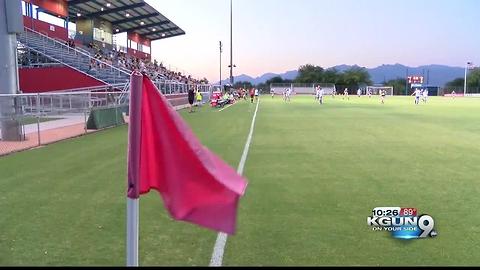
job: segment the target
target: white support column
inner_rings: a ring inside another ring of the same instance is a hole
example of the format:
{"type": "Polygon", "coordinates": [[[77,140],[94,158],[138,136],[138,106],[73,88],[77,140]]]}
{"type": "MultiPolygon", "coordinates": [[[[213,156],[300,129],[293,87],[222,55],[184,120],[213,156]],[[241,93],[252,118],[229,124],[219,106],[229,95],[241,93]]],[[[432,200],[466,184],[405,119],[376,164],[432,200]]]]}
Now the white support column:
{"type": "MultiPolygon", "coordinates": [[[[17,94],[19,91],[17,53],[17,46],[16,33],[23,33],[23,20],[21,2],[20,0],[0,0],[0,88],[0,94],[17,94]]],[[[6,118],[0,122],[1,136],[3,140],[16,141],[21,140],[21,127],[17,120],[11,119],[16,113],[15,97],[5,97],[0,100],[0,116],[6,118]]]]}

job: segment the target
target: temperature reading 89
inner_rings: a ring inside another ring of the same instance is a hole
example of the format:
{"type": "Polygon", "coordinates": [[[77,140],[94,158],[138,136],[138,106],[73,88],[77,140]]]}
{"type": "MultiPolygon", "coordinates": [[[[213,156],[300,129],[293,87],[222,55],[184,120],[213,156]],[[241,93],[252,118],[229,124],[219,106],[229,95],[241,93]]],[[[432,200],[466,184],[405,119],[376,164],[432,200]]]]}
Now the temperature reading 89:
{"type": "Polygon", "coordinates": [[[435,222],[432,216],[425,214],[421,215],[417,215],[418,212],[416,208],[386,207],[377,207],[372,210],[372,216],[367,217],[367,224],[375,231],[386,231],[391,232],[394,238],[407,240],[414,239],[432,238],[437,236],[437,232],[435,230],[435,222]]]}

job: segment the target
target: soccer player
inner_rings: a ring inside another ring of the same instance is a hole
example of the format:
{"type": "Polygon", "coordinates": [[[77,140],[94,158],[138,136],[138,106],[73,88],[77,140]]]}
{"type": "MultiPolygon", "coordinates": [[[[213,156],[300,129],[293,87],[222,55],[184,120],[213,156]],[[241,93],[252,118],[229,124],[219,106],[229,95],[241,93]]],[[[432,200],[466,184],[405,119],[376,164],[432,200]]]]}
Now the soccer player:
{"type": "Polygon", "coordinates": [[[320,90],[322,89],[318,86],[316,87],[315,96],[315,100],[319,100],[320,94],[320,90]]]}
{"type": "Polygon", "coordinates": [[[428,89],[424,89],[423,92],[423,102],[426,103],[427,103],[428,95],[428,89]]]}
{"type": "Polygon", "coordinates": [[[259,90],[257,89],[255,89],[255,98],[257,102],[259,98],[259,90]]]}
{"type": "Polygon", "coordinates": [[[318,93],[317,91],[318,99],[320,104],[323,104],[323,101],[324,91],[320,86],[318,90],[317,89],[318,93]]]}
{"type": "Polygon", "coordinates": [[[250,89],[249,95],[250,93],[251,103],[254,103],[254,99],[255,91],[253,87],[250,89]]]}
{"type": "Polygon", "coordinates": [[[451,94],[453,98],[454,100],[456,96],[456,92],[453,90],[451,94]]]}
{"type": "Polygon", "coordinates": [[[335,98],[336,93],[336,89],[333,89],[332,94],[332,98],[335,98]]]}
{"type": "Polygon", "coordinates": [[[349,97],[348,88],[345,88],[344,93],[344,97],[342,98],[347,98],[349,101],[349,97]]]}
{"type": "Polygon", "coordinates": [[[380,90],[381,102],[383,104],[385,104],[385,100],[386,92],[385,90],[380,90]]]}
{"type": "Polygon", "coordinates": [[[413,91],[412,96],[415,95],[415,104],[418,105],[420,100],[421,93],[420,89],[416,88],[414,92],[413,91]]]}
{"type": "Polygon", "coordinates": [[[361,97],[362,91],[360,88],[357,90],[357,96],[360,97],[361,97]]]}
{"type": "Polygon", "coordinates": [[[288,102],[286,101],[290,102],[291,100],[290,101],[291,89],[289,88],[287,88],[285,94],[285,101],[288,102]]]}
{"type": "Polygon", "coordinates": [[[270,89],[272,90],[270,91],[272,99],[274,98],[275,94],[275,93],[274,89],[270,89]]]}

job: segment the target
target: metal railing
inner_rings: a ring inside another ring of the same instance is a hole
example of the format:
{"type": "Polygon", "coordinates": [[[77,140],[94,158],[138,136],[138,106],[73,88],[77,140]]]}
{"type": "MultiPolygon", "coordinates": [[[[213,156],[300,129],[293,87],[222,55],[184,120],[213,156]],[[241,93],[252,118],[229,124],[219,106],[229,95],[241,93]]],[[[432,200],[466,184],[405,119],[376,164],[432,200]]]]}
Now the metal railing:
{"type": "Polygon", "coordinates": [[[129,97],[130,81],[128,81],[124,86],[124,88],[123,88],[120,96],[118,100],[119,104],[125,103],[129,103],[129,97]]]}
{"type": "Polygon", "coordinates": [[[25,26],[25,31],[21,34],[19,34],[20,41],[24,40],[25,45],[30,49],[65,65],[73,68],[89,76],[107,83],[104,78],[109,78],[113,80],[113,83],[125,82],[125,77],[130,75],[130,73],[98,59],[92,57],[89,53],[82,49],[71,47],[64,43],[56,40],[42,33],[36,31],[25,26]],[[88,73],[88,71],[94,71],[94,70],[90,68],[93,63],[96,66],[95,71],[99,74],[95,74],[103,78],[98,78],[88,73]],[[32,44],[41,45],[41,49],[35,48],[32,44]],[[70,56],[70,61],[65,60],[66,56],[70,56]],[[71,56],[74,56],[73,61],[71,56]],[[59,55],[61,57],[55,57],[59,55]]]}
{"type": "MultiPolygon", "coordinates": [[[[17,135],[7,132],[4,134],[9,134],[7,139],[0,138],[0,156],[75,137],[95,131],[96,130],[88,130],[89,116],[92,111],[104,109],[112,110],[115,114],[114,127],[125,123],[125,114],[128,104],[124,103],[119,103],[118,100],[122,92],[71,92],[67,93],[44,93],[30,94],[0,95],[0,103],[11,105],[13,114],[0,116],[0,122],[10,123],[9,129],[18,131],[17,135]]],[[[0,130],[0,135],[4,135],[3,130],[0,130]]],[[[0,128],[6,127],[2,124],[0,128]]]]}
{"type": "Polygon", "coordinates": [[[129,80],[125,83],[111,84],[96,86],[77,88],[63,90],[53,91],[47,92],[50,93],[59,93],[78,92],[86,92],[107,91],[111,91],[116,89],[124,91],[126,86],[129,85],[129,80]]]}
{"type": "Polygon", "coordinates": [[[175,81],[164,81],[158,80],[154,82],[154,83],[161,92],[166,95],[179,94],[183,94],[187,93],[189,89],[197,89],[201,92],[210,92],[211,90],[212,85],[200,84],[188,84],[182,83],[175,81]]]}
{"type": "MultiPolygon", "coordinates": [[[[80,47],[74,46],[76,47],[71,47],[72,48],[73,48],[86,54],[91,55],[90,52],[80,47]]],[[[65,43],[65,41],[58,38],[52,38],[55,40],[60,43],[65,43]]],[[[64,44],[66,45],[70,47],[70,46],[68,44],[64,44]]]]}
{"type": "Polygon", "coordinates": [[[120,96],[125,93],[119,91],[117,92],[97,92],[87,91],[85,92],[69,92],[65,93],[59,92],[55,93],[19,94],[0,94],[0,100],[9,99],[14,101],[16,114],[24,116],[44,116],[59,115],[69,113],[80,113],[94,109],[107,108],[115,106],[128,106],[126,99],[123,103],[119,102],[120,96]]]}

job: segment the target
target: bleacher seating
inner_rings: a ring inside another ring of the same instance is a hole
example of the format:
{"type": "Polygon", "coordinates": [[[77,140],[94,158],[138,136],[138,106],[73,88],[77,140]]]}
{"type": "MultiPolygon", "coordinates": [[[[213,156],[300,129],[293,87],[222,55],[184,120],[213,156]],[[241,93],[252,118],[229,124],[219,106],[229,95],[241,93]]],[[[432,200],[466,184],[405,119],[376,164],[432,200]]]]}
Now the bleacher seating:
{"type": "Polygon", "coordinates": [[[26,31],[22,34],[18,35],[18,40],[23,46],[62,64],[69,66],[81,72],[89,75],[108,84],[114,84],[125,83],[129,81],[132,70],[139,70],[149,75],[152,80],[157,81],[163,81],[165,80],[188,84],[209,84],[206,79],[199,80],[195,79],[190,76],[186,76],[179,72],[170,71],[161,64],[140,59],[134,57],[121,52],[113,51],[103,51],[96,47],[80,48],[77,46],[72,46],[67,42],[51,38],[26,27],[26,31]]]}

